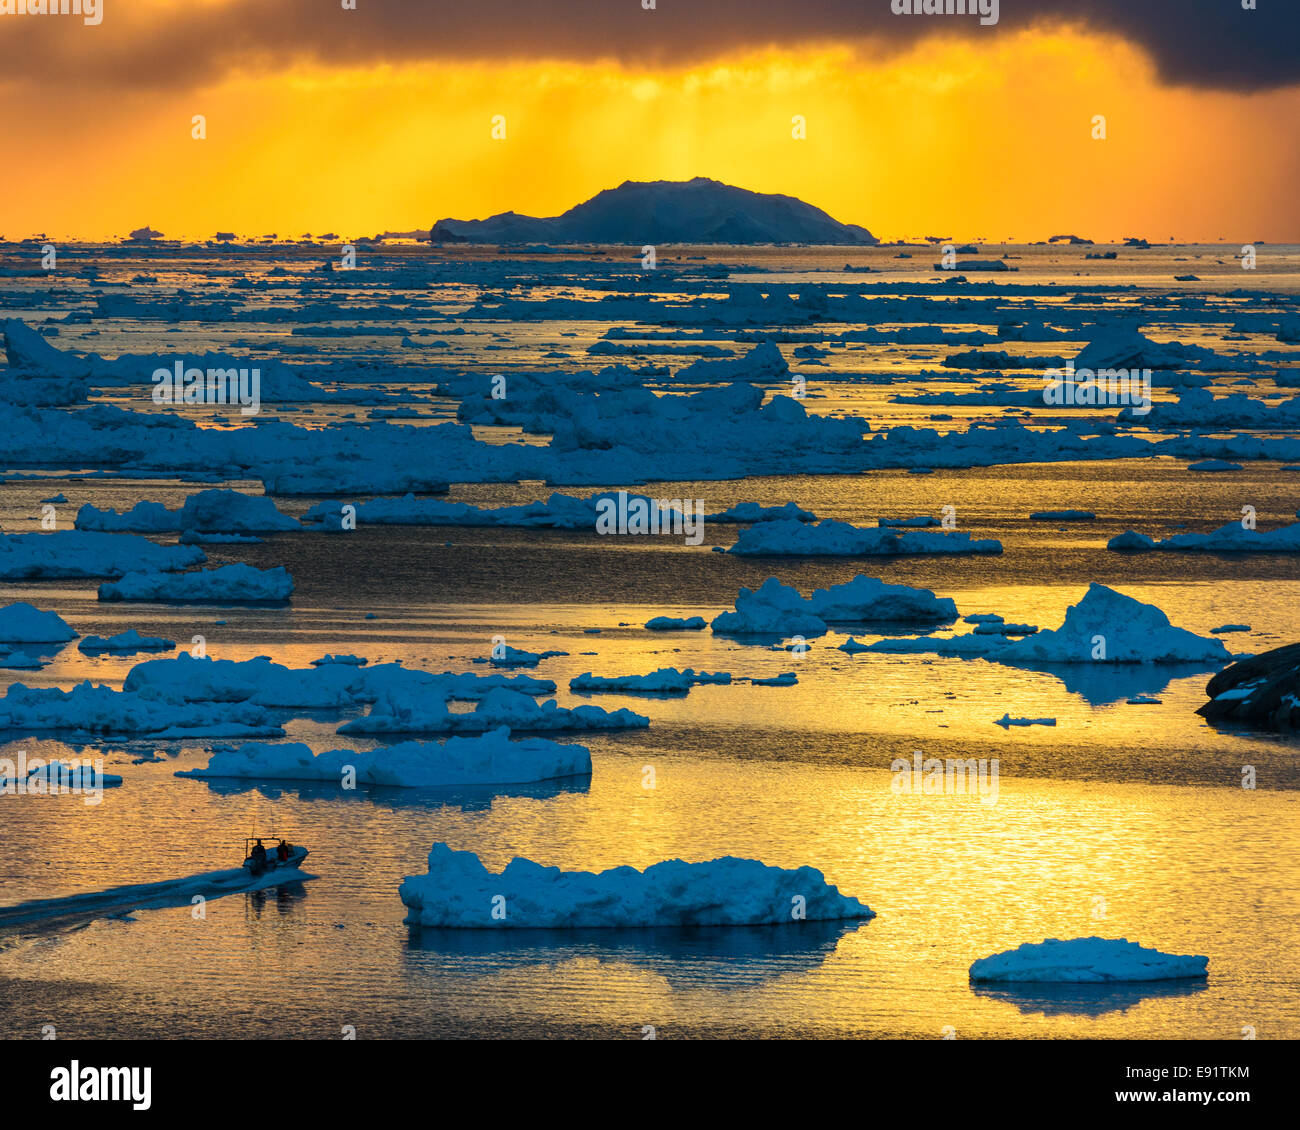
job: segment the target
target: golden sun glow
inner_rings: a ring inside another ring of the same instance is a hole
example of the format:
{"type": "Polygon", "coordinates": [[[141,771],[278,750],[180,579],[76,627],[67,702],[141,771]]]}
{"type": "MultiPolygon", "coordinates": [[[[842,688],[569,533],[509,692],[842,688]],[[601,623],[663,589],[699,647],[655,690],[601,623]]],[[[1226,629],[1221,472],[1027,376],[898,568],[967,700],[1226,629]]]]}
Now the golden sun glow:
{"type": "Polygon", "coordinates": [[[927,40],[907,54],[877,60],[843,47],[749,54],[681,70],[632,71],[611,64],[489,63],[338,69],[310,66],[273,74],[246,73],[189,93],[135,91],[74,109],[75,90],[54,97],[49,108],[61,116],[56,142],[43,115],[11,115],[3,127],[7,152],[39,153],[8,185],[0,235],[109,238],[146,223],[175,238],[208,238],[218,230],[289,237],[332,231],[348,237],[427,228],[440,217],[475,218],[506,210],[550,216],[626,179],[686,179],[699,174],[759,191],[790,193],[889,239],[919,235],[1031,240],[1069,231],[1108,241],[1136,233],[1156,238],[1300,241],[1300,220],[1289,207],[1300,156],[1270,141],[1274,124],[1300,115],[1300,90],[1250,95],[1213,93],[1160,86],[1142,52],[1120,41],[1078,33],[1034,33],[985,42],[927,40]],[[1106,116],[1106,141],[1092,139],[1094,114],[1106,116]],[[195,114],[206,117],[206,140],[190,137],[195,114]],[[492,138],[492,116],[505,115],[506,139],[492,138]],[[806,119],[806,140],[792,138],[793,116],[806,119]]]}

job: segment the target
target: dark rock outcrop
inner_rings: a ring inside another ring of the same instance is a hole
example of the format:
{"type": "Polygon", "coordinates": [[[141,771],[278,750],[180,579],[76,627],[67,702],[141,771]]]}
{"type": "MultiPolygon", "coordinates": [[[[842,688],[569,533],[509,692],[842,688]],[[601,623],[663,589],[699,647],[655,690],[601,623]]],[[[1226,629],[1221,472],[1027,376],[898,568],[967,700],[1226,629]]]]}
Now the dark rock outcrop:
{"type": "Polygon", "coordinates": [[[1231,665],[1213,677],[1205,688],[1211,699],[1196,712],[1212,721],[1247,723],[1279,730],[1300,730],[1300,642],[1277,648],[1231,665]]]}

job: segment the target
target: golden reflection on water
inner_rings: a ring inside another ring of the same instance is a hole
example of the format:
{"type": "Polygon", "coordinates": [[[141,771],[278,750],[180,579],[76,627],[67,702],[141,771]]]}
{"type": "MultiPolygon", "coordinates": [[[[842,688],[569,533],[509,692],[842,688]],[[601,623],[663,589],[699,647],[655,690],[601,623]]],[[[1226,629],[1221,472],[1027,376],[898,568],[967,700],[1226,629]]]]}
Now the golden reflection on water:
{"type": "MultiPolygon", "coordinates": [[[[939,1036],[949,1024],[961,1036],[1159,1036],[1234,1038],[1241,1024],[1256,1025],[1262,1038],[1297,1035],[1292,1009],[1277,988],[1297,982],[1296,803],[1293,794],[1001,778],[995,805],[971,796],[899,796],[882,770],[684,757],[615,739],[593,743],[597,770],[589,786],[547,797],[501,797],[484,810],[304,799],[291,786],[273,803],[256,791],[222,792],[165,777],[172,766],[148,766],[121,811],[37,808],[15,812],[17,840],[46,844],[64,889],[225,864],[216,845],[271,810],[314,850],[309,869],[319,876],[297,896],[236,896],[210,903],[206,922],[195,923],[186,909],[143,912],[133,922],[103,921],[53,940],[17,942],[0,954],[0,978],[97,981],[121,1004],[121,1028],[153,1023],[140,1000],[174,997],[193,1007],[193,1023],[219,1035],[264,992],[267,972],[295,987],[276,1007],[285,1028],[315,1030],[333,1017],[360,1015],[379,1032],[435,1034],[440,1023],[482,1031],[583,1031],[635,1037],[644,1023],[666,1036],[704,1033],[939,1036]],[[435,839],[476,850],[493,870],[517,854],[573,870],[735,854],[790,868],[809,863],[878,912],[868,923],[736,932],[569,931],[477,934],[407,931],[395,888],[402,875],[423,870],[423,854],[435,839]],[[1169,951],[1210,956],[1209,983],[1166,990],[973,992],[965,977],[971,960],[1027,941],[1092,934],[1128,938],[1169,951]],[[656,788],[643,788],[646,764],[655,766],[656,788]]],[[[5,902],[33,892],[32,882],[4,882],[5,902]]],[[[88,1008],[71,1022],[94,1023],[88,1008]]]]}

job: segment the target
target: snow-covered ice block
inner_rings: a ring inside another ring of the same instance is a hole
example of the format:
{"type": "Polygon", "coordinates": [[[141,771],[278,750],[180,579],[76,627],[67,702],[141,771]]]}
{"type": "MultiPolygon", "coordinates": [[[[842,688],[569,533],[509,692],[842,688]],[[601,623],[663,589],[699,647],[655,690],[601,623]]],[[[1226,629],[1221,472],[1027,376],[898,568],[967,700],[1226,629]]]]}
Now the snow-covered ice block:
{"type": "Polygon", "coordinates": [[[279,512],[271,498],[227,489],[211,489],[188,497],[181,508],[173,511],[158,503],[143,500],[121,514],[111,508],[101,510],[89,504],[82,505],[75,520],[76,529],[116,532],[195,532],[209,534],[252,534],[303,529],[301,523],[279,512]]]}
{"type": "Polygon", "coordinates": [[[699,616],[684,618],[677,618],[665,616],[659,616],[653,618],[645,623],[644,627],[649,630],[661,631],[676,630],[701,630],[707,626],[704,618],[699,616]]]}
{"type": "Polygon", "coordinates": [[[741,531],[734,545],[727,551],[731,554],[761,556],[877,556],[975,554],[995,554],[1003,552],[1001,543],[993,539],[972,539],[970,533],[923,530],[903,532],[893,526],[859,527],[830,518],[814,524],[786,521],[774,521],[757,524],[741,531]]]}
{"type": "Polygon", "coordinates": [[[1128,530],[1123,533],[1115,536],[1108,541],[1107,548],[1111,550],[1120,551],[1142,552],[1155,548],[1155,540],[1132,530],[1128,530]]]}
{"type": "Polygon", "coordinates": [[[141,636],[135,628],[109,637],[91,636],[82,640],[78,647],[81,652],[89,654],[97,654],[106,652],[127,653],[141,651],[162,651],[175,649],[176,645],[174,641],[161,637],[141,636]]]}
{"type": "Polygon", "coordinates": [[[643,675],[632,675],[617,677],[600,677],[588,672],[570,679],[570,690],[576,692],[675,693],[685,693],[698,684],[730,684],[732,677],[728,672],[696,672],[690,668],[683,670],[668,667],[643,675]]]}
{"type": "MultiPolygon", "coordinates": [[[[1080,601],[1067,609],[1063,625],[1011,642],[1004,635],[981,632],[982,624],[970,633],[949,638],[937,637],[885,638],[867,646],[873,652],[981,657],[1000,662],[1031,667],[1089,663],[1202,663],[1213,665],[1228,662],[1232,656],[1220,640],[1203,637],[1171,625],[1165,613],[1155,605],[1147,604],[1094,582],[1080,601]]],[[[1010,625],[1016,630],[1028,626],[1010,625]]]]}
{"type": "Polygon", "coordinates": [[[725,523],[750,523],[770,521],[792,520],[802,522],[813,522],[817,520],[815,514],[799,507],[794,502],[788,502],[780,506],[765,507],[753,502],[741,502],[733,505],[726,510],[706,515],[705,520],[710,522],[725,523]]]}
{"type": "Polygon", "coordinates": [[[969,975],[973,982],[1094,983],[1131,982],[1203,977],[1207,975],[1208,957],[1167,954],[1125,939],[1108,939],[1089,937],[1067,940],[1049,939],[1041,943],[1025,943],[1015,949],[977,960],[970,966],[969,975]]]}
{"type": "Polygon", "coordinates": [[[17,650],[0,655],[0,668],[22,670],[39,670],[45,665],[38,657],[30,655],[23,651],[17,650]]]}
{"type": "MultiPolygon", "coordinates": [[[[1293,553],[1300,552],[1300,522],[1268,530],[1245,528],[1240,520],[1233,520],[1205,534],[1193,533],[1176,534],[1164,539],[1151,541],[1147,548],[1162,551],[1208,552],[1219,553],[1293,553]]],[[[1113,538],[1108,548],[1131,548],[1116,545],[1113,538]]]]}
{"type": "Polygon", "coordinates": [[[554,657],[568,655],[565,651],[549,650],[538,653],[533,653],[523,649],[516,649],[506,644],[499,647],[494,647],[487,661],[494,667],[531,667],[536,666],[543,660],[554,657]]]}
{"type": "Polygon", "coordinates": [[[186,603],[282,603],[288,601],[294,589],[294,583],[286,568],[280,567],[264,570],[240,563],[189,573],[132,572],[115,582],[105,583],[98,588],[98,599],[102,601],[148,601],[186,603]]]}
{"type": "Polygon", "coordinates": [[[1142,662],[1228,662],[1232,657],[1221,640],[1201,637],[1187,630],[1174,627],[1161,609],[1094,582],[1080,601],[1067,609],[1063,624],[1059,629],[1046,630],[1007,645],[995,657],[1001,661],[1015,663],[1142,662]]]}
{"type": "Polygon", "coordinates": [[[872,918],[875,912],[856,898],[844,895],[815,868],[783,869],[752,860],[727,857],[706,862],[662,861],[640,871],[627,865],[600,872],[567,872],[516,856],[499,874],[490,873],[474,852],[453,850],[446,843],[436,843],[429,854],[427,874],[405,877],[398,892],[408,911],[405,922],[414,926],[494,929],[682,926],[736,926],[872,918]]]}
{"type": "Polygon", "coordinates": [[[51,611],[43,611],[26,602],[18,602],[0,608],[0,643],[63,643],[75,638],[78,634],[57,614],[51,611]]]}
{"type": "Polygon", "coordinates": [[[553,699],[538,703],[526,695],[504,688],[495,688],[480,698],[472,712],[449,712],[445,699],[401,692],[384,692],[377,697],[370,712],[339,727],[340,734],[426,733],[479,733],[505,726],[512,730],[529,731],[594,730],[647,728],[650,720],[625,708],[611,711],[588,705],[562,709],[553,699]]]}
{"type": "Polygon", "coordinates": [[[57,688],[29,688],[20,683],[11,684],[0,698],[0,731],[53,732],[66,731],[101,735],[151,738],[174,737],[282,737],[283,731],[266,709],[249,703],[171,703],[132,692],[84,682],[67,691],[57,688]]]}
{"type": "Polygon", "coordinates": [[[303,743],[274,744],[247,743],[233,750],[214,753],[206,767],[176,772],[177,777],[341,781],[349,767],[360,784],[415,788],[445,786],[525,783],[591,774],[590,752],[584,747],[533,737],[511,741],[509,730],[503,727],[470,738],[450,737],[445,743],[413,741],[365,752],[340,749],[315,754],[303,743]]]}
{"type": "Polygon", "coordinates": [[[207,560],[202,550],[192,546],[162,546],[136,535],[65,530],[52,532],[0,535],[0,580],[39,578],[116,578],[133,571],[177,571],[207,560]]]}
{"type": "MultiPolygon", "coordinates": [[[[124,778],[97,769],[93,763],[82,761],[71,763],[54,759],[30,769],[22,785],[22,794],[27,795],[37,795],[73,792],[77,793],[94,792],[101,788],[120,787],[124,778]]],[[[18,783],[14,777],[0,776],[0,796],[18,794],[18,783]]]]}
{"type": "Polygon", "coordinates": [[[891,584],[860,574],[849,582],[816,591],[806,599],[795,589],[770,576],[757,591],[742,586],[737,596],[734,611],[720,613],[710,624],[714,632],[737,635],[751,634],[818,635],[824,633],[829,623],[852,623],[877,621],[941,623],[957,619],[956,604],[949,598],[939,598],[930,590],[891,584]]]}

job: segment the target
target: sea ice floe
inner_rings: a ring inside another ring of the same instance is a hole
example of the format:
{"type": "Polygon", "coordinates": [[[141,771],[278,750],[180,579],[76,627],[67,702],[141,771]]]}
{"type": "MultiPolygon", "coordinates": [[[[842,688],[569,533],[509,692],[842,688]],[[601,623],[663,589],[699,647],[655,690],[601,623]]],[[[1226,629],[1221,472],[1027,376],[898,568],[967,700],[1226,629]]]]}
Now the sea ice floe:
{"type": "Polygon", "coordinates": [[[570,680],[569,687],[571,691],[587,693],[600,692],[686,694],[694,685],[707,684],[731,684],[732,674],[725,672],[697,672],[690,668],[683,670],[666,667],[644,675],[633,675],[614,677],[602,677],[586,672],[570,680]]]}
{"type": "Polygon", "coordinates": [[[792,502],[788,502],[780,506],[765,506],[752,502],[743,502],[735,504],[723,511],[707,514],[704,519],[709,522],[726,523],[750,523],[770,521],[789,521],[812,522],[818,520],[813,512],[801,508],[792,502]]]}
{"type": "Polygon", "coordinates": [[[524,783],[591,774],[592,764],[587,748],[534,737],[511,741],[509,729],[502,727],[471,737],[450,737],[445,743],[412,741],[364,752],[342,749],[315,753],[304,743],[270,744],[249,742],[235,749],[213,753],[206,767],[177,772],[178,777],[300,780],[341,782],[350,769],[357,784],[415,788],[445,786],[524,783]]]}
{"type": "Polygon", "coordinates": [[[426,874],[405,877],[398,892],[408,911],[405,921],[412,926],[490,929],[692,926],[736,926],[872,918],[875,912],[856,898],[844,895],[815,868],[783,869],[752,860],[728,857],[705,862],[663,861],[641,871],[627,865],[600,872],[563,871],[516,856],[500,873],[490,873],[475,853],[436,843],[429,854],[426,874]]]}
{"type": "Polygon", "coordinates": [[[267,710],[249,703],[171,703],[139,694],[84,682],[67,691],[57,688],[29,688],[20,683],[11,684],[0,699],[0,731],[37,732],[66,732],[146,738],[241,737],[283,736],[283,731],[267,710]]]}
{"type": "Polygon", "coordinates": [[[986,658],[1000,662],[1032,667],[1082,663],[1224,663],[1232,658],[1221,640],[1202,637],[1171,625],[1165,612],[1154,606],[1093,582],[1082,599],[1067,609],[1063,625],[1010,643],[1004,636],[971,633],[947,639],[929,637],[882,639],[868,646],[872,652],[923,653],[986,658]]]}
{"type": "Polygon", "coordinates": [[[972,982],[1097,983],[1132,982],[1203,977],[1207,975],[1208,957],[1170,954],[1128,940],[1089,937],[1069,940],[1049,939],[1040,943],[1025,943],[1015,949],[979,959],[970,966],[969,975],[972,982]]]}
{"type": "Polygon", "coordinates": [[[542,661],[549,658],[568,655],[565,651],[551,650],[535,653],[505,645],[500,645],[493,648],[486,662],[495,667],[535,667],[542,661]]]}
{"type": "Polygon", "coordinates": [[[131,572],[117,581],[103,583],[98,590],[98,599],[102,601],[144,601],[186,603],[283,603],[288,601],[295,585],[287,570],[281,567],[263,570],[239,562],[214,569],[183,573],[131,572]]]}
{"type": "Polygon", "coordinates": [[[646,622],[644,627],[649,630],[661,631],[678,630],[703,630],[707,625],[705,619],[699,616],[684,618],[679,618],[664,616],[657,616],[646,622]]]}
{"type": "Polygon", "coordinates": [[[16,650],[0,654],[0,668],[19,670],[38,670],[45,666],[44,662],[39,658],[20,650],[16,650]]]}
{"type": "Polygon", "coordinates": [[[891,584],[859,574],[850,582],[815,591],[806,599],[795,589],[770,576],[757,591],[742,586],[737,596],[734,611],[723,612],[712,621],[712,631],[734,635],[756,634],[821,635],[830,623],[856,623],[873,621],[943,623],[957,619],[956,605],[950,598],[938,598],[931,590],[891,584]]]}
{"type": "Polygon", "coordinates": [[[926,530],[902,532],[892,526],[860,527],[830,519],[814,524],[784,521],[767,522],[742,530],[729,553],[741,555],[802,556],[877,556],[949,554],[994,554],[1003,552],[1001,543],[994,539],[974,539],[966,532],[937,532],[926,530]]]}
{"type": "Polygon", "coordinates": [[[124,689],[173,702],[250,702],[257,705],[287,709],[333,710],[373,703],[383,695],[395,700],[477,701],[493,689],[507,689],[523,694],[551,694],[556,690],[555,682],[524,676],[435,673],[389,663],[371,667],[345,663],[331,663],[302,668],[288,668],[263,657],[239,661],[198,658],[184,652],[174,658],[142,662],[133,667],[124,681],[124,689]]]}
{"type": "Polygon", "coordinates": [[[1220,553],[1300,553],[1300,522],[1268,530],[1244,527],[1241,521],[1235,519],[1205,534],[1193,533],[1176,534],[1164,539],[1155,539],[1130,531],[1111,539],[1107,547],[1113,550],[1142,551],[1174,551],[1220,553]]]}
{"type": "Polygon", "coordinates": [[[133,571],[173,572],[206,561],[204,553],[196,547],[157,545],[146,538],[134,535],[66,530],[49,533],[0,534],[0,580],[47,578],[117,578],[133,571]]]}
{"type": "Polygon", "coordinates": [[[142,651],[162,651],[175,649],[176,645],[174,641],[161,637],[141,636],[135,628],[109,637],[91,636],[84,639],[78,644],[78,650],[88,654],[113,653],[128,653],[142,651]]]}
{"type": "Polygon", "coordinates": [[[57,793],[83,793],[94,792],[100,789],[121,786],[124,780],[121,776],[104,772],[93,763],[85,761],[69,762],[53,760],[29,769],[20,789],[14,777],[0,775],[0,796],[11,795],[47,795],[57,793]]]}
{"type": "Polygon", "coordinates": [[[189,496],[180,509],[172,510],[158,503],[143,500],[121,515],[112,508],[101,510],[89,504],[82,505],[74,523],[79,530],[152,533],[189,532],[206,535],[230,535],[267,533],[302,529],[301,524],[294,519],[280,513],[271,498],[225,489],[212,489],[189,496]]]}
{"type": "Polygon", "coordinates": [[[0,643],[63,643],[77,637],[77,633],[57,613],[37,609],[29,603],[19,602],[0,608],[0,643]]]}
{"type": "Polygon", "coordinates": [[[470,712],[449,711],[445,700],[390,691],[379,694],[368,714],[339,726],[338,733],[367,734],[479,733],[503,726],[520,731],[571,731],[646,728],[650,720],[625,708],[612,711],[589,705],[565,708],[550,699],[539,704],[529,697],[512,690],[497,688],[486,693],[470,712]]]}

